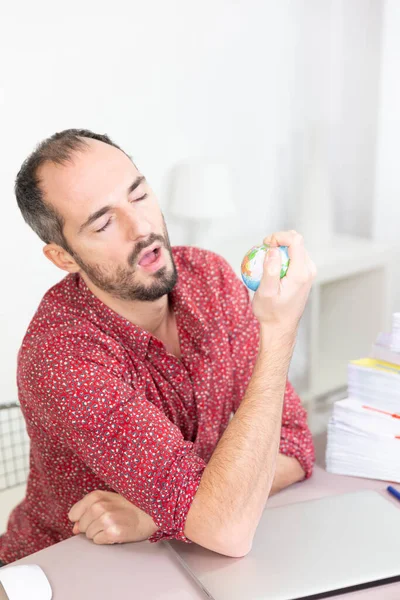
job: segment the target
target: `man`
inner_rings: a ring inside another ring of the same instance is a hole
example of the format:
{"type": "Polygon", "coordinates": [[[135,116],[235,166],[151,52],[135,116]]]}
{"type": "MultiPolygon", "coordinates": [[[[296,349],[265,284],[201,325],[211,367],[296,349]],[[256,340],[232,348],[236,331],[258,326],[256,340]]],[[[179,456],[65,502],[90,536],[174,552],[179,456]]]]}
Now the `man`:
{"type": "Polygon", "coordinates": [[[96,543],[169,539],[193,541],[222,554],[239,557],[247,553],[269,494],[311,475],[314,458],[305,412],[286,378],[297,329],[316,270],[297,232],[282,232],[264,240],[274,247],[265,263],[263,279],[251,306],[247,291],[224,260],[213,253],[194,248],[171,248],[164,220],[151,187],[128,156],[107,137],[84,130],[66,130],[44,141],[23,164],[16,180],[16,197],[24,218],[45,243],[44,255],[69,275],[46,293],[27,331],[18,356],[18,392],[31,441],[30,469],[25,500],[10,515],[7,532],[0,538],[0,558],[6,564],[82,531],[96,543]],[[280,257],[276,245],[288,245],[291,262],[287,276],[280,282],[280,257]]]}

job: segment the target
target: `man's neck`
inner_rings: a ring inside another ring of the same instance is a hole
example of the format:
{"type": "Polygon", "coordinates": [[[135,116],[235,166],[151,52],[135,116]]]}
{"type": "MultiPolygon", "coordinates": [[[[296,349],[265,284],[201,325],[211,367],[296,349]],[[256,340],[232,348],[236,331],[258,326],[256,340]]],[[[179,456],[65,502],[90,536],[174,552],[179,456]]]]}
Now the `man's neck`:
{"type": "Polygon", "coordinates": [[[124,300],[116,298],[96,286],[84,274],[80,274],[82,278],[91,292],[107,306],[115,312],[135,325],[151,333],[163,341],[168,338],[168,334],[171,324],[172,311],[170,308],[167,294],[152,302],[124,300]]]}

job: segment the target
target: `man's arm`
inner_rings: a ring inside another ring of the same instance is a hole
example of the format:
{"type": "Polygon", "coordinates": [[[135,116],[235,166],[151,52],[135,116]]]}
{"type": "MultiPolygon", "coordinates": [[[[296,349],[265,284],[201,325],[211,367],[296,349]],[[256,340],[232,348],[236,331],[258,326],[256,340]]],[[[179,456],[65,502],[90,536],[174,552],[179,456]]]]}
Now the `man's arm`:
{"type": "MultiPolygon", "coordinates": [[[[232,395],[232,411],[236,412],[244,397],[256,362],[259,345],[260,324],[254,314],[248,291],[225,260],[220,256],[220,271],[223,281],[224,297],[224,304],[223,308],[229,330],[233,382],[232,395]]],[[[288,380],[287,380],[283,405],[281,436],[279,451],[280,455],[295,458],[297,461],[279,460],[272,490],[274,492],[300,480],[311,476],[315,458],[312,437],[307,422],[307,414],[298,396],[288,380]]]]}
{"type": "Polygon", "coordinates": [[[298,234],[290,232],[275,235],[272,240],[265,240],[275,246],[288,245],[291,263],[286,277],[280,282],[280,256],[277,250],[268,254],[261,283],[253,302],[254,313],[260,322],[260,344],[258,358],[244,398],[218,444],[201,478],[199,487],[187,516],[184,534],[191,540],[214,551],[233,556],[241,556],[247,553],[251,547],[253,537],[274,479],[281,429],[282,408],[288,369],[293,350],[299,320],[303,312],[316,269],[304,249],[303,239],[298,234]]]}
{"type": "Polygon", "coordinates": [[[187,516],[185,534],[191,540],[214,551],[233,556],[242,556],[250,550],[253,537],[273,482],[280,437],[281,418],[287,371],[295,340],[293,332],[283,336],[279,330],[264,329],[261,333],[259,356],[248,389],[242,402],[218,444],[202,476],[199,487],[187,516]]]}
{"type": "MultiPolygon", "coordinates": [[[[85,533],[86,537],[96,544],[106,544],[136,542],[145,540],[152,536],[158,529],[153,520],[150,516],[119,494],[101,490],[96,490],[86,495],[81,500],[71,507],[69,518],[74,523],[73,534],[85,533]]],[[[277,458],[275,475],[270,494],[271,496],[284,488],[304,478],[305,474],[298,461],[294,458],[279,454],[277,458]]]]}
{"type": "Polygon", "coordinates": [[[301,481],[305,478],[305,472],[296,458],[286,456],[282,454],[278,454],[274,479],[270,492],[270,496],[295,483],[301,481]]]}

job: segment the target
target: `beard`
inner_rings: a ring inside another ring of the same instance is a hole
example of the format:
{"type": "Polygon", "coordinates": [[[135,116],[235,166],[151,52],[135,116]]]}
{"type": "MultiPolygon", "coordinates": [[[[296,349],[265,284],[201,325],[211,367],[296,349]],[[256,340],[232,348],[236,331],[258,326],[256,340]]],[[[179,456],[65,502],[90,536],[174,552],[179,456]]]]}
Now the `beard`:
{"type": "Polygon", "coordinates": [[[137,242],[134,250],[128,258],[127,266],[119,266],[113,269],[98,264],[85,262],[74,252],[69,250],[75,261],[81,268],[93,284],[116,299],[132,301],[143,301],[152,302],[171,292],[175,286],[178,278],[178,274],[173,257],[168,233],[164,221],[163,235],[151,234],[146,241],[137,242]],[[135,281],[135,273],[134,266],[140,253],[154,242],[160,242],[162,246],[168,253],[172,267],[164,266],[157,271],[151,274],[153,281],[147,285],[135,281]]]}

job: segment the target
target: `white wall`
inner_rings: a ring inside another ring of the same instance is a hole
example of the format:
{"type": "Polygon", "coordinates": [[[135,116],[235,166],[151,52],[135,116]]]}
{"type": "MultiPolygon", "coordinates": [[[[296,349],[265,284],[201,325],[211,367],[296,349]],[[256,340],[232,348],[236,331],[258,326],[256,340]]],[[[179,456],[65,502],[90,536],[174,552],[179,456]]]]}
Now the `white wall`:
{"type": "MultiPolygon", "coordinates": [[[[158,194],[163,208],[169,169],[179,160],[204,155],[226,161],[233,170],[238,217],[225,225],[224,231],[254,233],[254,238],[282,226],[288,219],[288,208],[295,200],[301,185],[304,146],[309,123],[317,117],[326,120],[334,168],[334,196],[338,206],[337,229],[366,235],[371,228],[373,163],[373,136],[380,27],[380,0],[214,0],[155,0],[120,2],[106,3],[32,3],[0,5],[0,28],[0,193],[3,219],[0,240],[1,269],[3,274],[0,307],[0,402],[16,398],[15,377],[16,354],[28,324],[44,292],[63,275],[41,255],[42,244],[22,221],[13,194],[13,181],[20,164],[39,140],[66,127],[82,127],[108,133],[131,154],[158,194]],[[366,134],[365,124],[372,125],[366,134]]],[[[182,242],[182,230],[170,224],[174,244],[182,242]]]]}
{"type": "MultiPolygon", "coordinates": [[[[168,170],[178,160],[200,155],[219,158],[229,163],[234,171],[235,200],[241,212],[240,223],[245,230],[270,231],[280,223],[280,205],[273,202],[276,185],[275,163],[277,143],[285,138],[289,120],[291,90],[287,83],[293,80],[293,47],[295,20],[290,1],[207,0],[202,2],[148,0],[123,4],[113,2],[107,15],[100,5],[83,5],[74,16],[70,4],[26,5],[23,14],[11,2],[0,17],[0,56],[9,58],[1,64],[1,128],[0,195],[2,199],[3,221],[0,250],[3,281],[0,308],[0,399],[6,401],[16,397],[15,380],[16,353],[30,319],[45,290],[63,275],[41,255],[42,244],[22,221],[13,196],[13,180],[21,162],[39,140],[57,130],[69,127],[82,127],[108,133],[131,154],[158,194],[163,205],[168,170]]],[[[175,231],[172,241],[179,244],[179,231],[175,231]]],[[[232,231],[239,220],[232,223],[232,231]]]]}
{"type": "Polygon", "coordinates": [[[378,153],[376,169],[376,182],[374,214],[374,236],[379,240],[394,242],[398,242],[400,235],[400,154],[399,150],[400,132],[400,80],[399,76],[400,60],[400,3],[395,0],[386,0],[384,11],[382,61],[378,139],[378,153]]]}
{"type": "Polygon", "coordinates": [[[333,42],[331,60],[332,70],[330,114],[331,158],[333,190],[335,201],[337,231],[343,233],[371,237],[373,226],[376,150],[381,58],[383,0],[332,0],[332,38],[333,42]]]}
{"type": "MultiPolygon", "coordinates": [[[[289,170],[291,181],[296,183],[295,191],[301,189],[305,165],[309,158],[310,131],[315,125],[320,129],[331,178],[331,190],[334,206],[335,229],[337,233],[369,237],[372,233],[375,173],[377,121],[378,115],[383,2],[379,0],[300,0],[296,3],[297,17],[294,94],[292,103],[290,137],[287,143],[281,168],[283,182],[289,170]]],[[[291,219],[296,212],[297,195],[290,186],[285,198],[285,204],[289,211],[287,226],[293,226],[291,219]]]]}
{"type": "Polygon", "coordinates": [[[397,249],[393,254],[393,299],[392,308],[393,312],[400,312],[400,272],[399,268],[400,258],[400,157],[399,149],[400,131],[400,82],[399,78],[400,58],[400,3],[395,0],[385,0],[384,5],[382,63],[380,90],[380,101],[378,123],[378,139],[373,227],[373,235],[376,240],[393,244],[397,249]]]}

